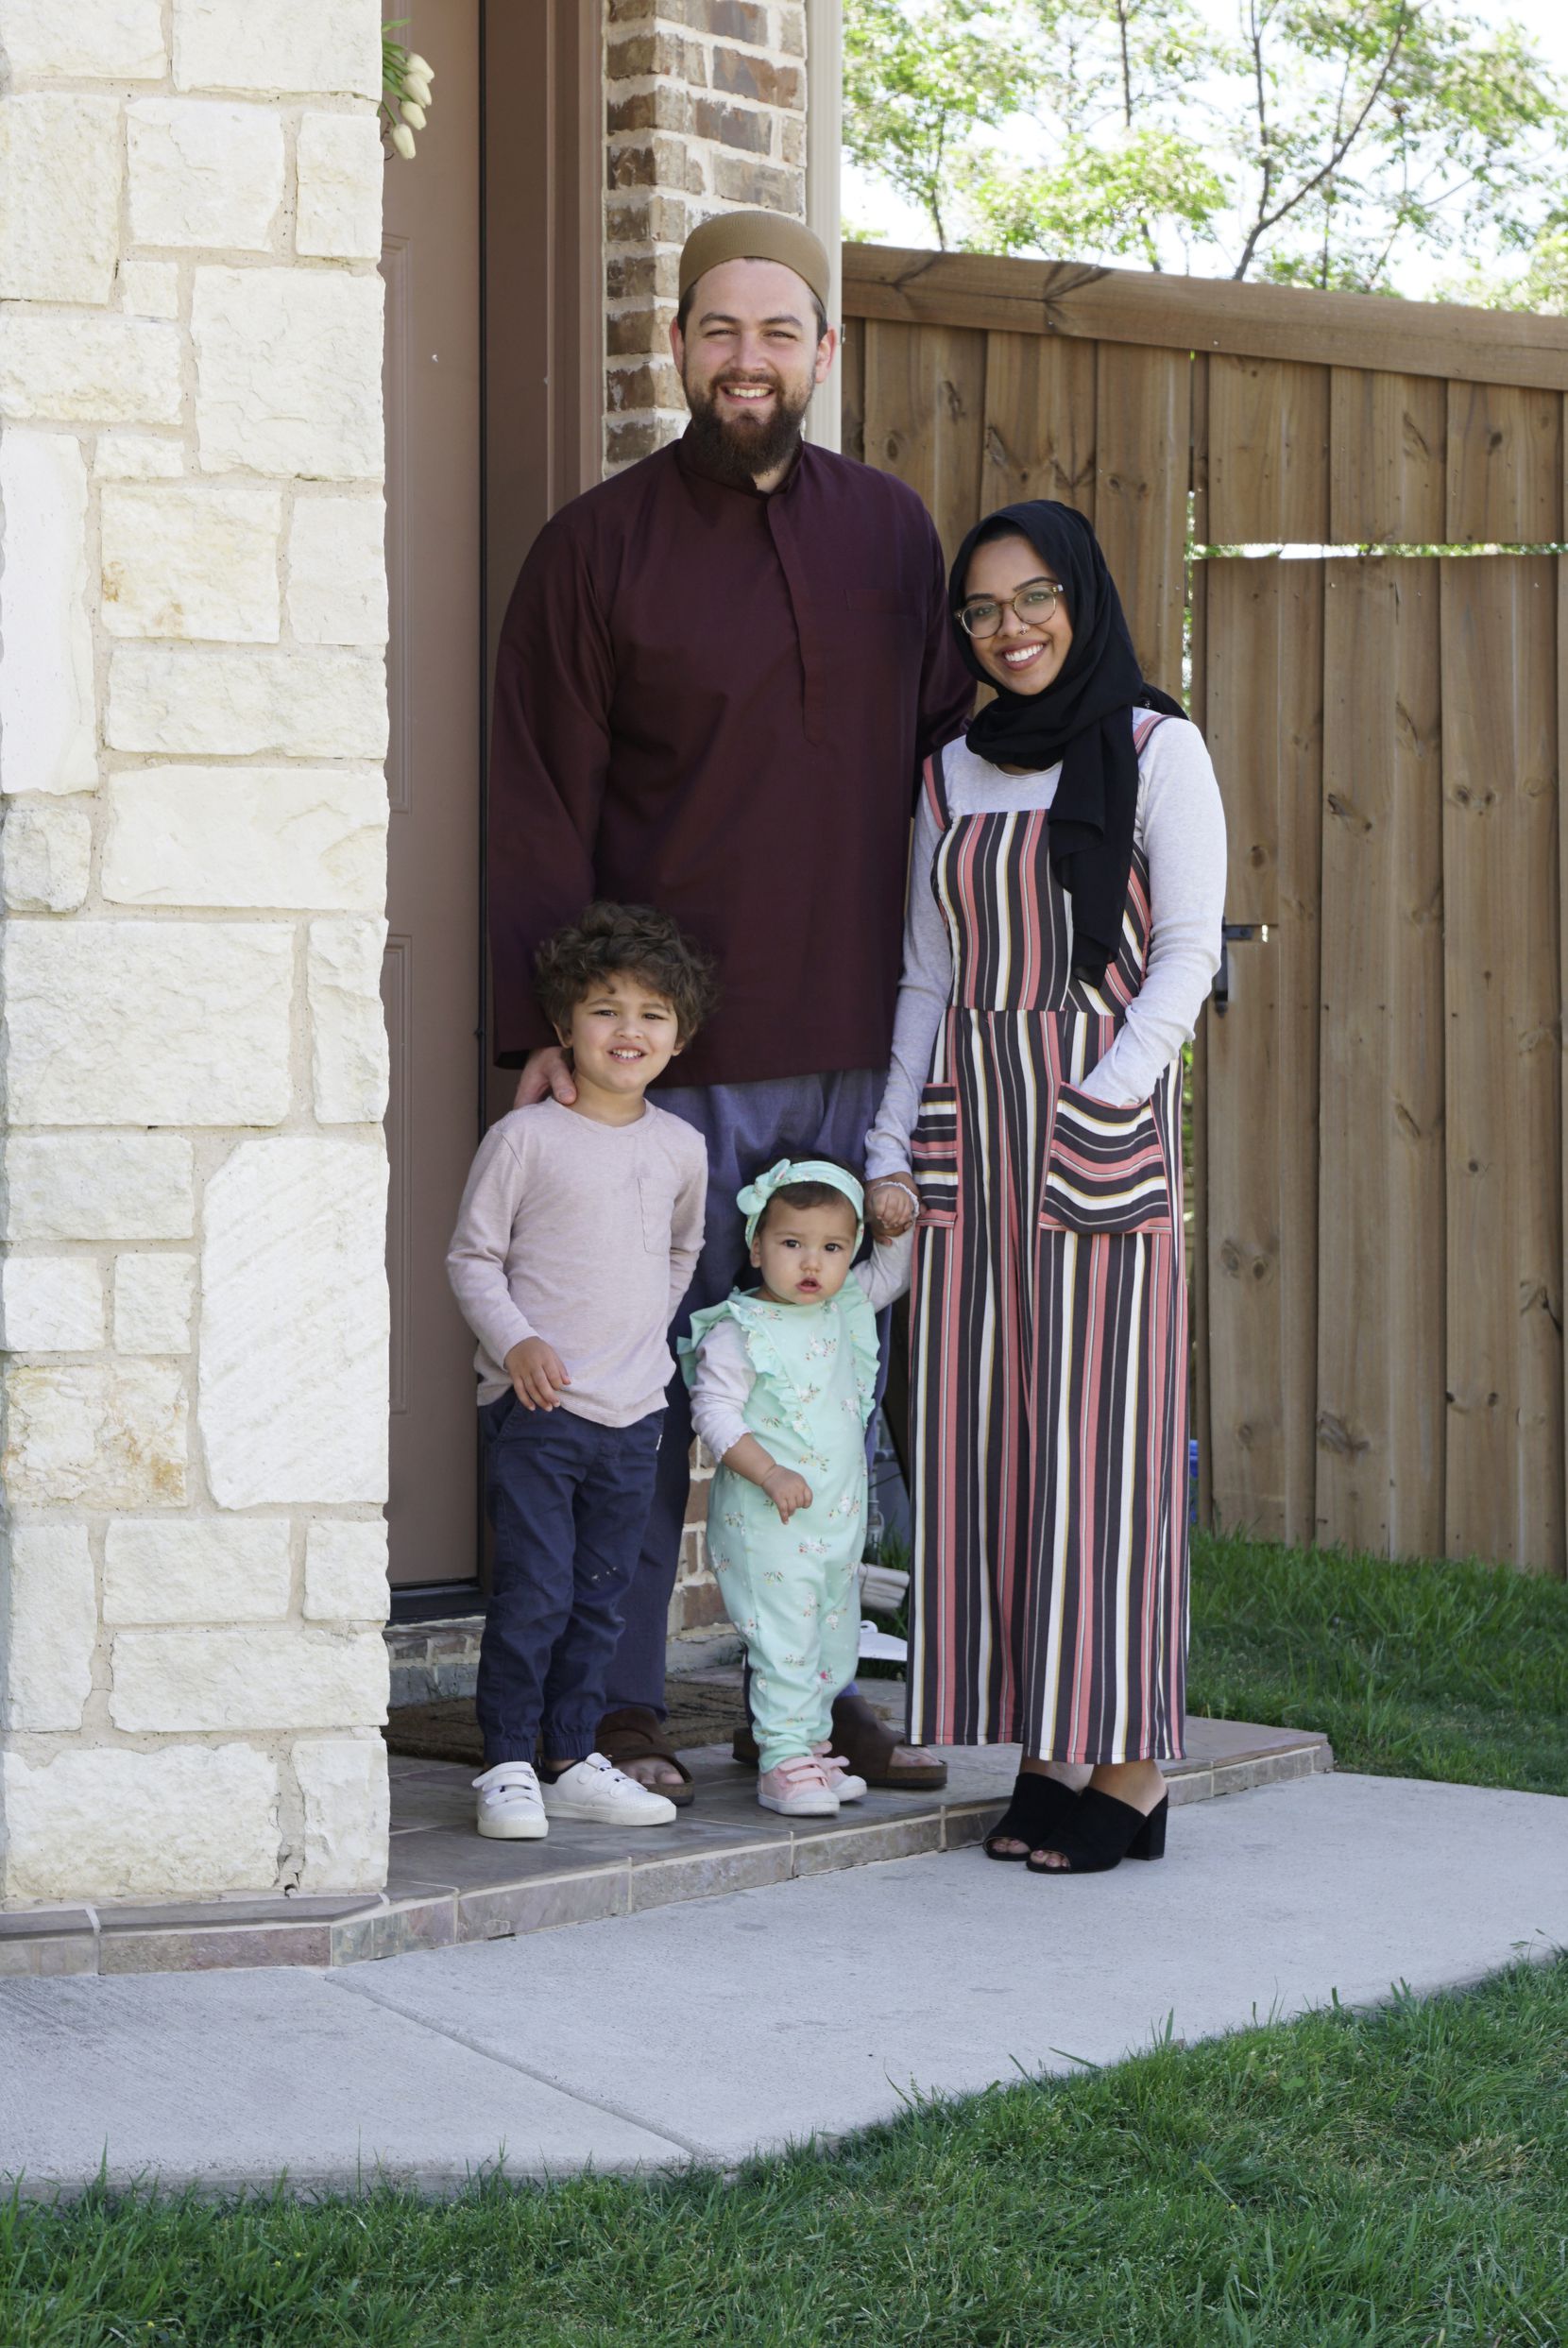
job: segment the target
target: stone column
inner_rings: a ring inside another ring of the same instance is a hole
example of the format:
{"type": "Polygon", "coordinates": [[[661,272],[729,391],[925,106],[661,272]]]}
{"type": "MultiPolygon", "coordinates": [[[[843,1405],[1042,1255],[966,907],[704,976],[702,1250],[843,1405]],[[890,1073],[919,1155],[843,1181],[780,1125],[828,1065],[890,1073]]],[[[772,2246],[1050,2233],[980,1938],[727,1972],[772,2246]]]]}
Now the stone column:
{"type": "Polygon", "coordinates": [[[385,1053],[378,992],[384,892],[384,743],[379,9],[360,0],[3,0],[7,93],[0,100],[0,437],[6,1257],[0,1277],[8,1515],[0,1589],[0,1896],[8,1906],[372,1888],[384,1878],[383,1646],[387,1311],[383,1270],[385,1053]]]}

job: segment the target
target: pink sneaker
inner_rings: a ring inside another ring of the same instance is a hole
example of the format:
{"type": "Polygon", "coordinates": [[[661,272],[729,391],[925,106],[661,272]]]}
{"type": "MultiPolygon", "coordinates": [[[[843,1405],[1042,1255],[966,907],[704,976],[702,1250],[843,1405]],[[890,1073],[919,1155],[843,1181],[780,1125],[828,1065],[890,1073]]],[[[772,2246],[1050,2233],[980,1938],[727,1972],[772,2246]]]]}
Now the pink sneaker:
{"type": "Polygon", "coordinates": [[[837,1815],[840,1798],[819,1760],[812,1753],[790,1757],[758,1775],[758,1804],[786,1816],[820,1817],[837,1815]]]}
{"type": "Polygon", "coordinates": [[[867,1780],[852,1772],[846,1759],[831,1752],[831,1740],[824,1740],[812,1749],[827,1779],[841,1803],[856,1801],[863,1797],[868,1790],[867,1780]]]}

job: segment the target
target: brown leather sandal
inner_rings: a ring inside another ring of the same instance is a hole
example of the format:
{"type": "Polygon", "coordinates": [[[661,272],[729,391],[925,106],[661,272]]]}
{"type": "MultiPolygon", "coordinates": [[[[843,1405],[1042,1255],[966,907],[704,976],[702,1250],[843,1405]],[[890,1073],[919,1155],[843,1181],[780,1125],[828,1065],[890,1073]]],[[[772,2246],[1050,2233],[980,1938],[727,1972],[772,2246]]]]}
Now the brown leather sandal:
{"type": "MultiPolygon", "coordinates": [[[[832,1751],[846,1761],[851,1772],[863,1778],[869,1787],[906,1791],[935,1791],[946,1788],[948,1773],[946,1761],[894,1763],[893,1757],[900,1742],[863,1695],[844,1693],[835,1700],[832,1709],[832,1751]]],[[[734,1733],[731,1751],[736,1761],[747,1766],[758,1767],[759,1753],[749,1722],[742,1722],[734,1733]]]]}
{"type": "Polygon", "coordinates": [[[630,1774],[630,1764],[652,1758],[666,1762],[679,1774],[679,1785],[662,1784],[651,1789],[666,1796],[678,1809],[690,1807],[696,1797],[691,1773],[672,1746],[664,1724],[650,1707],[623,1706],[604,1715],[599,1727],[598,1749],[614,1766],[630,1774]]]}

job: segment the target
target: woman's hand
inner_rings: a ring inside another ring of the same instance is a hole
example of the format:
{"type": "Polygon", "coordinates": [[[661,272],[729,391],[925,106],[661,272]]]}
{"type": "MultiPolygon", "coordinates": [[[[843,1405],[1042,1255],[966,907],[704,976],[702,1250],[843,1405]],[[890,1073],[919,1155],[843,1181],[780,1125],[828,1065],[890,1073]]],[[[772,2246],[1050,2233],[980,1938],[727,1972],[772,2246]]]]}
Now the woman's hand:
{"type": "Polygon", "coordinates": [[[775,1465],[761,1480],[761,1489],[776,1508],[782,1523],[787,1524],[796,1509],[809,1508],[813,1502],[812,1489],[802,1476],[780,1465],[775,1465]]]}
{"type": "Polygon", "coordinates": [[[902,1172],[872,1181],[867,1190],[867,1221],[874,1241],[884,1243],[898,1239],[913,1225],[919,1211],[919,1203],[912,1174],[902,1172]]]}

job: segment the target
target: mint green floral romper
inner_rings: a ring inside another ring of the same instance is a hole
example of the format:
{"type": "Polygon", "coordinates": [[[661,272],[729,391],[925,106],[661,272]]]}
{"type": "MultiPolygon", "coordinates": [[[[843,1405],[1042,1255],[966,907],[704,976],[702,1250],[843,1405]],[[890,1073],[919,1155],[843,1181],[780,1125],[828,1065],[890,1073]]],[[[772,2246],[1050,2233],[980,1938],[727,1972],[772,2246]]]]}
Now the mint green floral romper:
{"type": "Polygon", "coordinates": [[[747,1428],[779,1464],[801,1474],[812,1489],[813,1502],[782,1524],[775,1505],[756,1484],[720,1465],[709,1489],[707,1551],[730,1620],[746,1642],[752,1671],[751,1703],[762,1770],[805,1754],[829,1734],[832,1700],[855,1676],[859,1648],[859,1570],[864,1548],[867,1486],[864,1430],[872,1409],[878,1358],[875,1312],[859,1279],[852,1275],[838,1294],[814,1306],[780,1306],[740,1292],[692,1317],[691,1335],[678,1345],[684,1376],[692,1383],[703,1339],[718,1322],[733,1318],[742,1333],[755,1380],[743,1413],[747,1428]]]}

